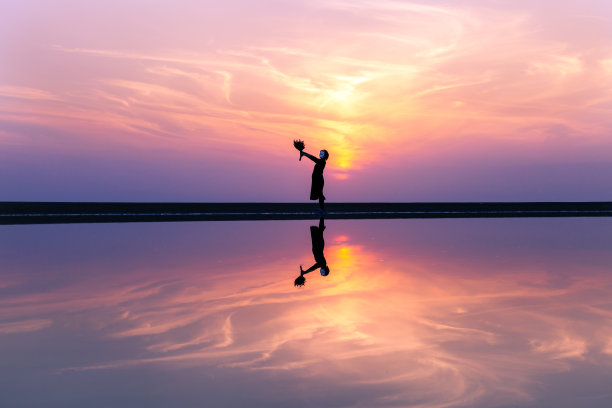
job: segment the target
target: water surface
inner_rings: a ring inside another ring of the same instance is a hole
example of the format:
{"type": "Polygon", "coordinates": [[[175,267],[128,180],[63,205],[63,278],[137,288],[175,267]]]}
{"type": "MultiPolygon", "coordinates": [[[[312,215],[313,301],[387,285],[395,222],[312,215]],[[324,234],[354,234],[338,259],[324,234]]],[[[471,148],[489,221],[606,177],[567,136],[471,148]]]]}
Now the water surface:
{"type": "Polygon", "coordinates": [[[291,406],[372,407],[611,406],[612,367],[612,218],[556,218],[552,219],[326,220],[324,252],[331,274],[308,273],[304,287],[293,287],[301,264],[305,269],[314,264],[309,221],[95,224],[4,226],[0,230],[0,402],[6,407],[96,407],[291,406]]]}

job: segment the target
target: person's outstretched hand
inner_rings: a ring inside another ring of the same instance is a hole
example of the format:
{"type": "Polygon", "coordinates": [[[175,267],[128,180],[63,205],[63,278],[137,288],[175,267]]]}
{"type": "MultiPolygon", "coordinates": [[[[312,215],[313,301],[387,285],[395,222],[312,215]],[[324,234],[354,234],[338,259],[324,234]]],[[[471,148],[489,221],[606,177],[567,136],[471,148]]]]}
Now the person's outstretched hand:
{"type": "Polygon", "coordinates": [[[301,159],[304,155],[303,151],[300,151],[300,156],[299,161],[301,161],[301,159]]]}

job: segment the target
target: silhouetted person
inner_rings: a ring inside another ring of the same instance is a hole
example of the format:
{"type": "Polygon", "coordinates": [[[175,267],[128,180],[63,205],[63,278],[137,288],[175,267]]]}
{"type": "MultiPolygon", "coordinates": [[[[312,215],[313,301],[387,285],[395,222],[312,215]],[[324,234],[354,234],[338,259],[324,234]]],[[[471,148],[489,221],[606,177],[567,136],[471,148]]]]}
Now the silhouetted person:
{"type": "Polygon", "coordinates": [[[305,156],[312,160],[315,164],[312,175],[312,180],[310,196],[310,200],[319,200],[320,211],[324,212],[324,202],[326,198],[323,194],[324,180],[323,175],[323,171],[325,167],[329,154],[326,150],[321,150],[319,154],[319,158],[307,153],[300,151],[300,157],[305,156]]]}
{"type": "Polygon", "coordinates": [[[304,275],[313,271],[316,269],[320,268],[320,272],[322,276],[327,276],[330,271],[323,253],[325,244],[323,236],[323,232],[325,229],[324,218],[321,218],[319,222],[319,226],[310,226],[311,239],[312,243],[312,252],[316,263],[306,270],[303,270],[302,265],[300,265],[300,276],[294,280],[294,286],[303,286],[305,283],[305,279],[304,275]]]}

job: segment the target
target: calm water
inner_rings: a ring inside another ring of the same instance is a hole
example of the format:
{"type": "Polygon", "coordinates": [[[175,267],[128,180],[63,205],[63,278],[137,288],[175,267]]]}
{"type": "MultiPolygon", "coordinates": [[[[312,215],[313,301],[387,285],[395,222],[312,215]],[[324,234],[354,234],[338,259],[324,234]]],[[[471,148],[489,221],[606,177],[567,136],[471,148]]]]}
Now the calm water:
{"type": "Polygon", "coordinates": [[[612,218],[568,219],[515,219],[326,221],[324,254],[331,271],[323,278],[317,270],[307,274],[304,287],[293,287],[301,264],[305,269],[314,264],[310,227],[315,221],[49,225],[0,227],[0,407],[191,407],[202,406],[229,407],[334,407],[589,406],[612,407],[612,218]]]}

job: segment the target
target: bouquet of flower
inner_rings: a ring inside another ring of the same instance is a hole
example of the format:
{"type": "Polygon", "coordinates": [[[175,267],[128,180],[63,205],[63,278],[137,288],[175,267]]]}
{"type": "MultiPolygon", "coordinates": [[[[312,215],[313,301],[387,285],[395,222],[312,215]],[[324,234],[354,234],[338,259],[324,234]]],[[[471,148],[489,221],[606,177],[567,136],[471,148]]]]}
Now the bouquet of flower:
{"type": "Polygon", "coordinates": [[[306,285],[305,284],[305,277],[302,275],[299,276],[299,277],[295,279],[294,284],[294,286],[298,287],[306,285]]]}
{"type": "MultiPolygon", "coordinates": [[[[305,146],[304,141],[297,139],[299,140],[294,140],[294,142],[293,143],[295,148],[301,152],[304,150],[305,146]]],[[[300,162],[302,157],[302,156],[300,153],[300,162]]]]}

